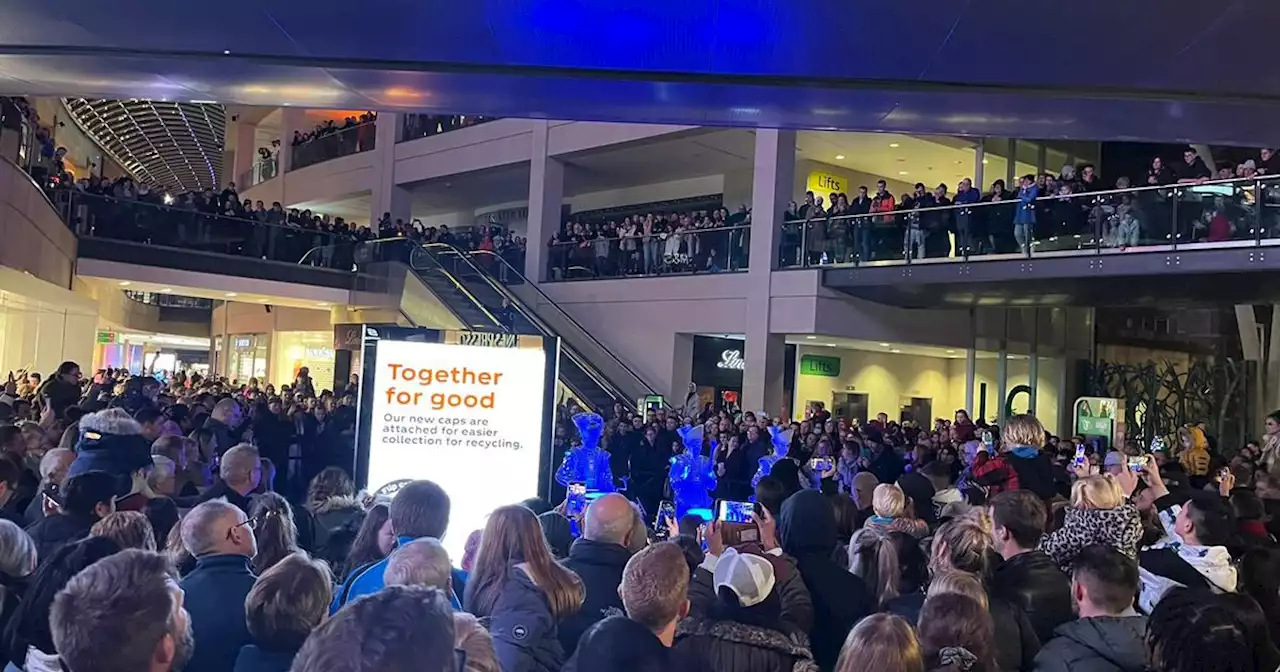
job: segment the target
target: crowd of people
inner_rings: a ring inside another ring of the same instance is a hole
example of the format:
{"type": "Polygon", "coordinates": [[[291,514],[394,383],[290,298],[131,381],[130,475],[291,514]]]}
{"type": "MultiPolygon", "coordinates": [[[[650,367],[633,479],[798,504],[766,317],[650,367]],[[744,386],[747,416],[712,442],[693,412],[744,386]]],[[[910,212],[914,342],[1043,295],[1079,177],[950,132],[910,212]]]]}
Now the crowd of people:
{"type": "MultiPolygon", "coordinates": [[[[410,481],[386,497],[358,492],[347,470],[354,462],[354,387],[317,391],[304,368],[291,386],[273,387],[175,374],[169,382],[105,370],[86,380],[69,361],[47,376],[12,374],[0,395],[0,649],[10,668],[26,672],[283,671],[577,672],[603,670],[718,672],[888,672],[1032,670],[1270,672],[1280,666],[1280,555],[1270,514],[1280,502],[1280,412],[1269,417],[1261,440],[1227,452],[1198,424],[1142,449],[1133,441],[1109,448],[1088,437],[1054,438],[1031,416],[1012,416],[1002,427],[972,420],[964,410],[927,428],[879,417],[862,425],[835,418],[815,402],[800,422],[754,413],[610,410],[601,442],[619,487],[580,509],[539,499],[495,507],[482,530],[449,530],[450,495],[429,480],[410,481]],[[684,450],[699,450],[712,468],[715,499],[750,502],[750,522],[645,514],[667,510],[669,465],[684,450]],[[465,534],[464,556],[451,557],[439,540],[465,534]]],[[[561,422],[554,450],[572,449],[576,438],[561,422]]]]}
{"type": "Polygon", "coordinates": [[[1236,189],[1147,190],[1125,193],[1111,193],[1138,187],[1197,186],[1207,181],[1280,175],[1280,161],[1271,149],[1261,149],[1258,157],[1211,171],[1194,148],[1187,147],[1179,160],[1167,162],[1155,156],[1146,174],[1137,180],[1124,176],[1107,183],[1093,164],[1065,165],[1061,172],[1022,176],[1013,186],[999,178],[983,193],[965,177],[951,193],[949,185],[916,183],[912,192],[895,197],[881,179],[872,193],[863,185],[855,196],[835,192],[823,197],[807,191],[802,203],[791,202],[786,213],[780,262],[785,266],[832,264],[906,258],[919,259],[1017,252],[1105,248],[1125,249],[1146,244],[1213,242],[1252,237],[1258,232],[1254,217],[1261,214],[1264,236],[1279,235],[1280,182],[1264,189],[1259,203],[1251,185],[1236,189]]]}
{"type": "Polygon", "coordinates": [[[294,169],[305,167],[334,158],[373,149],[375,145],[377,112],[369,111],[358,115],[348,115],[341,124],[331,118],[323,121],[310,131],[295,130],[291,139],[292,165],[294,169]]]}
{"type": "Polygon", "coordinates": [[[626,216],[620,220],[579,217],[567,220],[548,242],[547,270],[549,279],[555,280],[588,277],[646,276],[672,274],[705,273],[745,269],[748,263],[750,211],[744,206],[734,213],[723,207],[710,210],[682,211],[626,216]]]}
{"type": "Polygon", "coordinates": [[[407,114],[401,116],[401,133],[399,141],[406,141],[428,137],[495,120],[497,118],[471,115],[407,114]]]}

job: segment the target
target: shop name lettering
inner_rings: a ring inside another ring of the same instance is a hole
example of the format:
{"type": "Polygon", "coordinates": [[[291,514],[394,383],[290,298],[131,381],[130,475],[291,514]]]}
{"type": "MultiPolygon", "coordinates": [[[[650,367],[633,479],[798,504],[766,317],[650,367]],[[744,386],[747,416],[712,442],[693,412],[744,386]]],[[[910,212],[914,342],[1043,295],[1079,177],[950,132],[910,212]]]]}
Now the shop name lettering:
{"type": "Polygon", "coordinates": [[[726,369],[741,370],[745,370],[745,363],[740,350],[724,350],[721,354],[721,360],[717,364],[717,368],[726,369]]]}
{"type": "Polygon", "coordinates": [[[458,334],[459,344],[464,345],[491,347],[513,348],[517,346],[517,336],[513,334],[473,332],[462,332],[458,334]]]}

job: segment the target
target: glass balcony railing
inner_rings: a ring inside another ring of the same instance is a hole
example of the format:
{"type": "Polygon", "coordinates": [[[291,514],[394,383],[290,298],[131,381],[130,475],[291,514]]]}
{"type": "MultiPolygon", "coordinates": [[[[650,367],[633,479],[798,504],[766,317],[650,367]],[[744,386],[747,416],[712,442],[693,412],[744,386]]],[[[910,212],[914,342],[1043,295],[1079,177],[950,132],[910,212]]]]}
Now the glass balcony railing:
{"type": "Polygon", "coordinates": [[[485,117],[470,115],[443,115],[421,114],[407,114],[402,116],[398,139],[399,143],[441,134],[494,120],[497,117],[485,117]]]}
{"type": "Polygon", "coordinates": [[[50,194],[55,205],[74,232],[82,238],[111,240],[174,248],[174,252],[195,251],[298,264],[310,248],[327,247],[333,251],[324,258],[313,257],[306,262],[311,265],[350,271],[356,239],[347,233],[316,230],[206,213],[197,210],[166,206],[142,201],[94,195],[72,190],[57,190],[50,194]]]}
{"type": "Polygon", "coordinates": [[[805,219],[789,214],[783,226],[779,251],[780,268],[895,263],[935,263],[1024,257],[1116,253],[1157,248],[1180,249],[1261,245],[1266,240],[1280,241],[1280,175],[1256,178],[1164,185],[1060,195],[1020,200],[1016,192],[1003,193],[998,201],[987,192],[979,203],[915,208],[898,202],[895,210],[843,216],[826,215],[805,219]]]}
{"type": "Polygon", "coordinates": [[[547,265],[548,281],[675,275],[745,271],[748,267],[749,235],[750,224],[725,227],[698,228],[647,236],[585,238],[581,235],[569,234],[568,240],[557,239],[548,244],[547,265]]]}
{"type": "Polygon", "coordinates": [[[370,121],[327,133],[292,146],[292,169],[302,168],[333,159],[375,149],[376,139],[376,121],[370,121]]]}
{"type": "Polygon", "coordinates": [[[237,184],[241,190],[254,186],[277,176],[279,168],[277,158],[273,156],[270,158],[264,159],[260,158],[254,162],[251,168],[237,177],[237,184]]]}

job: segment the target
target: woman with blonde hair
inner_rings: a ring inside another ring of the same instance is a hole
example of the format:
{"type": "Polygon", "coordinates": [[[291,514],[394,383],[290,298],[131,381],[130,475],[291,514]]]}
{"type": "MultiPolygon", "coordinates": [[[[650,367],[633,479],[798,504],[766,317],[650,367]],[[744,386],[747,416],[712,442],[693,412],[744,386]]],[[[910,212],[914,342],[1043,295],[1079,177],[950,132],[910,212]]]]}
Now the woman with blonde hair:
{"type": "Polygon", "coordinates": [[[1096,544],[1106,545],[1136,560],[1139,545],[1143,532],[1139,509],[1127,499],[1126,490],[1130,492],[1136,487],[1137,477],[1127,468],[1118,476],[1107,473],[1079,478],[1071,487],[1070,506],[1066,511],[1064,525],[1042,538],[1039,548],[1052,558],[1064,572],[1070,572],[1072,563],[1078,553],[1088,546],[1096,544]]]}
{"type": "Polygon", "coordinates": [[[492,637],[473,615],[463,612],[456,612],[454,616],[455,634],[455,649],[466,653],[465,665],[457,672],[501,672],[496,655],[492,637]]]}
{"type": "Polygon", "coordinates": [[[1043,425],[1035,417],[1028,414],[1021,414],[1011,417],[1001,431],[1002,450],[1000,455],[995,456],[980,468],[975,468],[974,475],[978,483],[991,489],[989,496],[1010,490],[1029,490],[1046,502],[1057,494],[1057,486],[1060,481],[1059,472],[1043,449],[1045,444],[1046,434],[1043,425]]]}
{"type": "Polygon", "coordinates": [[[922,648],[911,625],[900,617],[888,614],[874,614],[860,621],[850,632],[846,639],[835,668],[835,672],[925,672],[922,648]]]}
{"type": "Polygon", "coordinates": [[[503,670],[529,672],[559,672],[565,663],[565,654],[558,638],[558,623],[580,609],[585,597],[583,585],[578,576],[555,561],[548,549],[539,524],[532,511],[522,505],[499,507],[491,514],[483,531],[474,568],[466,584],[464,604],[465,610],[480,618],[489,618],[489,630],[494,636],[494,649],[503,670]]]}

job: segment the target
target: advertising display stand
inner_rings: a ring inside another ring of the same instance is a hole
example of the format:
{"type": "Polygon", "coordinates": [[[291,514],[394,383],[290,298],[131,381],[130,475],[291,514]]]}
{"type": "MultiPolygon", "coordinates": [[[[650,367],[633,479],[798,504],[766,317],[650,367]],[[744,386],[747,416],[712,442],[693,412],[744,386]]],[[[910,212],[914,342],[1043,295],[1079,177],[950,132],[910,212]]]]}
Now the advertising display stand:
{"type": "Polygon", "coordinates": [[[491,510],[537,496],[548,497],[558,456],[551,454],[560,341],[527,335],[364,325],[357,438],[356,483],[376,495],[392,496],[404,483],[424,478],[444,488],[451,501],[449,531],[442,543],[453,558],[461,558],[466,537],[474,530],[482,529],[491,510]]]}

